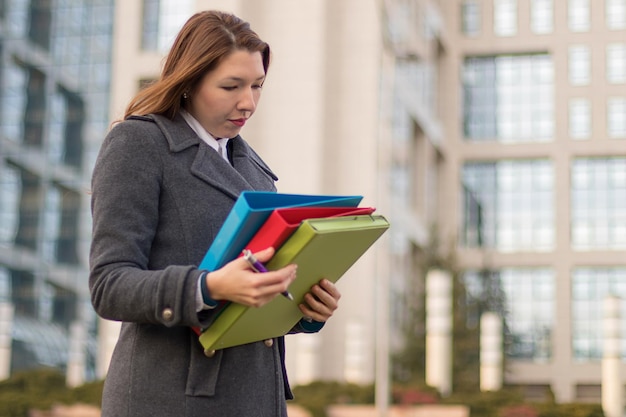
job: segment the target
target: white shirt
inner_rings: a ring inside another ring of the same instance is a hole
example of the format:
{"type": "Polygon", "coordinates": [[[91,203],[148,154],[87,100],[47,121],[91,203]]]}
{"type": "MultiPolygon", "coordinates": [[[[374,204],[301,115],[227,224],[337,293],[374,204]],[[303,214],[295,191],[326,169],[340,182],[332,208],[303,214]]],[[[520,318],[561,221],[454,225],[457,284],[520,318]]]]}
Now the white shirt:
{"type": "Polygon", "coordinates": [[[212,136],[191,114],[184,109],[180,108],[180,113],[187,123],[201,139],[205,142],[215,150],[229,163],[226,147],[228,142],[231,138],[225,138],[217,139],[212,136]]]}

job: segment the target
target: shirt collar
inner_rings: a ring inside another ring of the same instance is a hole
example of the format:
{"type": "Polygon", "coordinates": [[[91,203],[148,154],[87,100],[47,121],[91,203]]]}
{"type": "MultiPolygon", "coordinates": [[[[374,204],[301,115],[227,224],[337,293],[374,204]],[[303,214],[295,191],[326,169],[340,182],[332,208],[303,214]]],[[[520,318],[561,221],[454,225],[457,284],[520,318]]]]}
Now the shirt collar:
{"type": "Polygon", "coordinates": [[[228,142],[229,138],[216,139],[208,132],[202,126],[199,121],[198,121],[188,112],[185,109],[181,108],[180,113],[187,123],[201,139],[205,142],[226,159],[227,159],[227,156],[222,154],[219,149],[221,145],[225,149],[228,142]]]}

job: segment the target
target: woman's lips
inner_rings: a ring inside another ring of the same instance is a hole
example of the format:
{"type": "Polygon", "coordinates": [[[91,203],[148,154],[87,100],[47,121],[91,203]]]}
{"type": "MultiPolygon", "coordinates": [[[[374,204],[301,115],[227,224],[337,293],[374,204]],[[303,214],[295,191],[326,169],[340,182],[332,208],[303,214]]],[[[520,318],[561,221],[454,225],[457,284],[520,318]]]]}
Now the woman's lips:
{"type": "Polygon", "coordinates": [[[243,127],[245,125],[246,121],[246,119],[242,119],[244,118],[240,119],[231,119],[230,121],[234,124],[239,127],[243,127]]]}

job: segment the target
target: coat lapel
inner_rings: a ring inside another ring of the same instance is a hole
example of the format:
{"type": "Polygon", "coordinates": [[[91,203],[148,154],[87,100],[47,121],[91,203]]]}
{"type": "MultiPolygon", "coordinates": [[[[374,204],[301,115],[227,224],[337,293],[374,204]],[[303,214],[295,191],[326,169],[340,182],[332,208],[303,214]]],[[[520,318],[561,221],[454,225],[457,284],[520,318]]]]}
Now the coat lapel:
{"type": "Polygon", "coordinates": [[[201,143],[197,154],[191,166],[191,173],[201,179],[208,183],[213,187],[222,191],[235,200],[242,191],[252,189],[252,185],[215,151],[207,144],[201,143]]]}
{"type": "Polygon", "coordinates": [[[167,139],[171,152],[180,152],[192,146],[198,146],[198,151],[190,167],[191,173],[215,188],[236,200],[240,193],[245,190],[263,190],[274,189],[273,181],[269,178],[278,179],[242,138],[238,136],[232,139],[233,165],[224,160],[215,150],[201,140],[188,125],[182,116],[178,115],[172,120],[159,115],[151,115],[167,139]]]}
{"type": "Polygon", "coordinates": [[[264,162],[245,141],[239,136],[231,139],[231,147],[233,166],[236,171],[251,185],[251,190],[275,190],[274,182],[278,180],[276,176],[264,162]]]}

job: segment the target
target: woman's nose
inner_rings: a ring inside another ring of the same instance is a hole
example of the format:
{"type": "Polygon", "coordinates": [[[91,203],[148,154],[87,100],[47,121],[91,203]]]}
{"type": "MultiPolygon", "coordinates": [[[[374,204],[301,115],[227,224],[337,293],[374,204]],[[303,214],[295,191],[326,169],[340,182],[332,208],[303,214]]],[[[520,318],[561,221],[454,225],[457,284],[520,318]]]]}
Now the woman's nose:
{"type": "Polygon", "coordinates": [[[248,88],[243,90],[239,100],[238,106],[240,110],[249,111],[254,111],[256,107],[257,97],[253,88],[248,88]]]}

